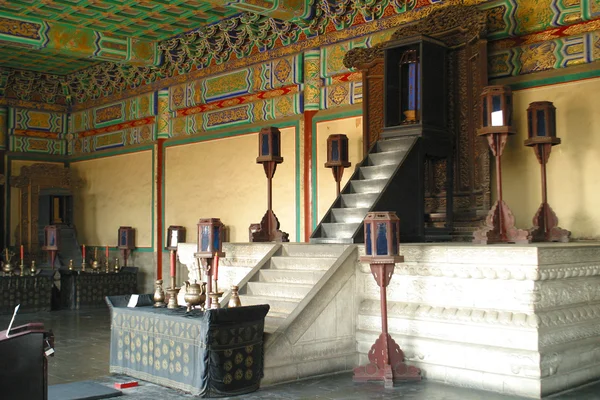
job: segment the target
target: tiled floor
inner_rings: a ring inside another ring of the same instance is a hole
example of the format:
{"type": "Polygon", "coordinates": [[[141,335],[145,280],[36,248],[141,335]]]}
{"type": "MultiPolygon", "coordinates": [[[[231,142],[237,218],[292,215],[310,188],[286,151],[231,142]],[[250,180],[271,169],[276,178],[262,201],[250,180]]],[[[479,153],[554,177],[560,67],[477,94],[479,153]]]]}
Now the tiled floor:
{"type": "MultiPolygon", "coordinates": [[[[57,384],[85,380],[90,380],[110,386],[115,383],[131,380],[129,377],[116,375],[110,376],[108,372],[110,329],[110,320],[108,310],[95,310],[91,311],[57,311],[49,313],[19,314],[15,322],[15,326],[30,322],[43,322],[47,329],[52,329],[56,338],[55,343],[56,355],[49,360],[49,384],[57,384]]],[[[520,398],[444,385],[434,382],[403,383],[392,389],[384,389],[382,383],[352,383],[351,372],[335,375],[264,388],[252,394],[234,397],[254,400],[265,399],[287,400],[292,399],[397,399],[424,400],[516,400],[520,398]]],[[[138,387],[123,390],[124,398],[135,400],[157,399],[166,400],[186,398],[193,398],[193,396],[142,381],[138,387]]],[[[548,397],[557,400],[600,400],[600,381],[574,391],[548,397]]],[[[0,316],[0,327],[6,330],[11,316],[0,316]]]]}

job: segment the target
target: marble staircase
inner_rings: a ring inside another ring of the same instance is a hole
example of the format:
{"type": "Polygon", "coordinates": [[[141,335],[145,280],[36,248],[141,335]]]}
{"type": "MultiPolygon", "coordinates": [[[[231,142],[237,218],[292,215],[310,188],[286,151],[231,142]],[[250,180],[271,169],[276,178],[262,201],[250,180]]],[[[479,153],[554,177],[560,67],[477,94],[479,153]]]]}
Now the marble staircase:
{"type": "Polygon", "coordinates": [[[378,141],[365,158],[357,167],[353,175],[311,236],[310,243],[354,243],[362,228],[362,221],[368,212],[372,211],[390,183],[393,177],[398,173],[400,166],[415,143],[417,139],[411,137],[395,139],[383,140],[378,141]]]}

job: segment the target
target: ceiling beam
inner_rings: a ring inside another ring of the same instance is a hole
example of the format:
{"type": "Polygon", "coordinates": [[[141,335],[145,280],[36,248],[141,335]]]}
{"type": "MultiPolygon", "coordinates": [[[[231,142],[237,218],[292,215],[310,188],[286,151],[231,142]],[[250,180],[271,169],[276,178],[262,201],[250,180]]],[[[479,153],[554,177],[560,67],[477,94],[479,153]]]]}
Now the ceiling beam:
{"type": "Polygon", "coordinates": [[[310,18],[311,14],[310,0],[224,0],[212,0],[222,4],[223,2],[227,5],[241,10],[263,15],[282,20],[297,22],[301,20],[310,18]]]}
{"type": "Polygon", "coordinates": [[[157,42],[101,32],[88,28],[81,28],[70,25],[31,18],[26,18],[0,13],[0,41],[10,45],[35,49],[77,58],[88,58],[100,61],[109,61],[141,66],[158,66],[162,62],[158,48],[157,42]]]}

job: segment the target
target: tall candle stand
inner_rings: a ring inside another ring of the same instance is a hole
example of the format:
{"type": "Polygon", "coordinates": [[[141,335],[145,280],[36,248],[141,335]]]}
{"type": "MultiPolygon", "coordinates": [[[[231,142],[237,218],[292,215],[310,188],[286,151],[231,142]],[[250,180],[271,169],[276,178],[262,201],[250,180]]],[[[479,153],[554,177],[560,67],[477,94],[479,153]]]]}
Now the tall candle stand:
{"type": "Polygon", "coordinates": [[[527,111],[528,119],[528,139],[524,141],[525,146],[533,147],[537,158],[541,166],[542,202],[533,219],[533,226],[529,231],[534,242],[568,242],[571,233],[567,230],[563,229],[558,226],[558,218],[553,210],[550,206],[547,200],[547,181],[546,166],[553,146],[561,144],[561,139],[556,136],[556,109],[552,102],[542,101],[531,103],[527,111]]]}
{"type": "Polygon", "coordinates": [[[503,201],[502,192],[502,176],[501,157],[509,135],[516,134],[512,124],[512,95],[510,87],[498,86],[489,86],[484,88],[482,95],[482,108],[481,127],[478,131],[478,135],[487,137],[488,143],[496,161],[496,168],[497,200],[488,213],[484,225],[473,233],[473,243],[483,244],[504,243],[531,243],[531,238],[529,231],[515,228],[515,219],[507,204],[503,201]]]}
{"type": "Polygon", "coordinates": [[[118,232],[118,247],[124,260],[124,267],[126,267],[128,258],[130,255],[131,251],[135,249],[135,229],[131,227],[125,226],[120,226],[118,232]]]}
{"type": "Polygon", "coordinates": [[[260,229],[252,235],[252,242],[268,242],[272,241],[281,242],[289,242],[288,233],[279,230],[280,224],[272,208],[272,182],[276,169],[277,164],[283,163],[283,157],[281,157],[281,137],[279,129],[274,127],[260,129],[259,135],[259,155],[255,162],[262,164],[267,178],[267,210],[262,219],[260,225],[260,229]]]}
{"type": "Polygon", "coordinates": [[[177,247],[179,243],[185,242],[186,234],[186,229],[182,226],[169,226],[167,236],[167,244],[166,248],[170,251],[170,272],[171,284],[167,292],[169,296],[168,308],[178,308],[177,296],[178,290],[176,286],[176,276],[177,254],[177,247]]]}
{"type": "Polygon", "coordinates": [[[393,275],[395,263],[402,263],[405,257],[398,255],[399,245],[399,220],[394,212],[373,212],[368,214],[364,221],[365,229],[365,238],[366,256],[360,256],[360,262],[369,262],[371,271],[380,290],[381,317],[382,331],[378,338],[372,346],[368,354],[369,364],[354,368],[353,381],[360,382],[382,380],[385,388],[392,388],[395,381],[414,381],[421,380],[420,370],[413,366],[409,366],[404,363],[404,354],[397,343],[393,340],[388,331],[387,306],[387,298],[386,289],[393,275]]]}

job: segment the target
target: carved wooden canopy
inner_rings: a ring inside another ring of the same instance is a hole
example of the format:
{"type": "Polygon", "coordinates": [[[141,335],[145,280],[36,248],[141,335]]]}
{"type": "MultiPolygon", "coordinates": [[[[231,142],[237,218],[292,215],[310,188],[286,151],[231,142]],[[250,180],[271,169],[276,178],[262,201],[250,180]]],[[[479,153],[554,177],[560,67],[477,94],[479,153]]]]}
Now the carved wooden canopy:
{"type": "Polygon", "coordinates": [[[32,184],[40,185],[46,187],[52,187],[68,189],[74,189],[78,188],[82,185],[83,181],[79,178],[69,169],[61,165],[55,164],[38,163],[30,166],[25,166],[21,168],[20,175],[11,177],[10,182],[11,186],[19,188],[27,187],[32,184]]]}

